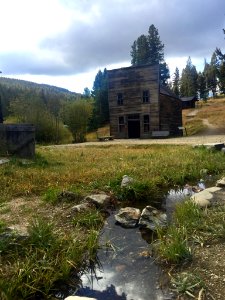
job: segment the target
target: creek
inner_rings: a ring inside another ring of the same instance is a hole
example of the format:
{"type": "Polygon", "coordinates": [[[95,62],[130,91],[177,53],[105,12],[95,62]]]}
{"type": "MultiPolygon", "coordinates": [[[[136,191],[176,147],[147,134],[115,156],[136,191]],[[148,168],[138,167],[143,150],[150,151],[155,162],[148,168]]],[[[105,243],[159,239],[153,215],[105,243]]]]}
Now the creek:
{"type": "MultiPolygon", "coordinates": [[[[120,226],[115,223],[115,216],[116,211],[112,211],[107,219],[100,235],[100,245],[102,245],[98,251],[98,263],[88,272],[81,275],[81,285],[74,295],[81,296],[92,297],[98,300],[158,300],[173,299],[172,293],[164,294],[160,287],[160,283],[162,271],[151,255],[150,247],[149,243],[154,239],[151,231],[143,230],[137,227],[128,229],[120,226]]],[[[191,190],[185,189],[170,190],[165,197],[162,207],[168,213],[169,220],[176,203],[181,201],[189,195],[191,190]]],[[[134,207],[139,207],[135,203],[134,207]]]]}

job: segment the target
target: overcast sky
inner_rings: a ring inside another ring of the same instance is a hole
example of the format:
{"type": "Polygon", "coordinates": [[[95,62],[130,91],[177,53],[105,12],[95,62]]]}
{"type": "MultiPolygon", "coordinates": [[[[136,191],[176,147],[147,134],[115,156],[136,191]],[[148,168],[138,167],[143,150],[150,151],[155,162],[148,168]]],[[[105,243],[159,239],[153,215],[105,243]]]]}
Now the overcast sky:
{"type": "Polygon", "coordinates": [[[209,61],[214,50],[217,46],[225,53],[225,36],[222,30],[225,26],[225,0],[0,0],[0,38],[1,42],[0,51],[0,68],[3,72],[2,76],[17,78],[64,87],[72,91],[83,92],[84,87],[92,88],[94,79],[97,71],[106,67],[108,69],[126,66],[130,66],[130,52],[133,41],[142,34],[147,34],[149,26],[153,23],[158,30],[160,38],[164,46],[165,59],[169,66],[171,75],[173,74],[176,66],[182,71],[189,56],[199,72],[202,68],[205,58],[209,61]]]}

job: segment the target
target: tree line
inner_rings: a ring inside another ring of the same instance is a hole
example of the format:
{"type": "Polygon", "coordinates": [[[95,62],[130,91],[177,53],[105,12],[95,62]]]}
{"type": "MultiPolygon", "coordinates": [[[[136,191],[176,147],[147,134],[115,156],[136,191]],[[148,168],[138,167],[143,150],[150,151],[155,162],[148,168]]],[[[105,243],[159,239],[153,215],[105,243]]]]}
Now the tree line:
{"type": "Polygon", "coordinates": [[[70,92],[68,90],[52,86],[38,84],[26,81],[12,79],[1,77],[0,80],[0,87],[1,113],[1,122],[8,123],[25,123],[34,124],[36,129],[36,141],[39,143],[50,143],[77,142],[81,142],[85,140],[85,136],[88,128],[88,123],[92,114],[93,98],[76,93],[70,92]]]}

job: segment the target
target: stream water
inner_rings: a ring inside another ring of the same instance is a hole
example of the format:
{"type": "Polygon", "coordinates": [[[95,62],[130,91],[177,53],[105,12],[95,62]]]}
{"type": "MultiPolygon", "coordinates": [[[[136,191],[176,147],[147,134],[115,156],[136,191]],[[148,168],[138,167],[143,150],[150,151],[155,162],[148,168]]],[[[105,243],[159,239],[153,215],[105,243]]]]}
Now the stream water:
{"type": "Polygon", "coordinates": [[[100,244],[111,244],[110,247],[100,249],[98,252],[98,258],[101,264],[101,267],[97,266],[94,274],[84,274],[81,278],[83,287],[79,289],[76,295],[91,297],[101,300],[155,300],[164,299],[162,292],[158,285],[158,281],[160,273],[159,267],[154,263],[154,259],[148,256],[149,245],[143,237],[141,232],[138,228],[126,229],[115,224],[114,212],[112,213],[108,219],[106,224],[102,232],[100,240],[100,244]]]}
{"type": "MultiPolygon", "coordinates": [[[[73,295],[81,296],[92,297],[98,300],[158,300],[173,299],[172,294],[164,294],[160,288],[159,284],[161,276],[161,270],[149,253],[150,248],[149,241],[146,240],[146,236],[151,239],[151,232],[144,232],[137,228],[127,229],[115,224],[115,212],[111,212],[102,230],[100,238],[100,244],[104,246],[98,251],[98,260],[100,263],[95,266],[94,271],[86,273],[81,276],[82,285],[73,295]],[[104,247],[105,244],[109,247],[104,247]]],[[[172,190],[166,195],[163,207],[170,218],[172,212],[176,203],[181,201],[188,196],[190,196],[190,189],[184,188],[185,189],[172,190]]]]}

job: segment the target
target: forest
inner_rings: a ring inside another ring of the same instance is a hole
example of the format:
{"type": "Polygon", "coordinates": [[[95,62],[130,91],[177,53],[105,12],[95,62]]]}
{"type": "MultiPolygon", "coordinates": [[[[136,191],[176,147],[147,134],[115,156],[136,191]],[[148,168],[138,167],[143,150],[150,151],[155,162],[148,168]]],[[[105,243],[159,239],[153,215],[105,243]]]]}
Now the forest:
{"type": "MultiPolygon", "coordinates": [[[[62,88],[43,84],[38,84],[21,80],[0,77],[0,123],[30,123],[35,125],[36,131],[36,141],[43,144],[73,142],[85,142],[87,131],[93,131],[109,122],[109,116],[107,78],[107,69],[99,70],[95,77],[92,90],[85,88],[83,94],[74,93],[62,88]]],[[[160,81],[162,85],[166,85],[174,92],[177,97],[183,97],[194,96],[201,100],[206,101],[210,94],[215,97],[219,94],[225,94],[225,54],[215,46],[215,50],[212,54],[210,62],[205,61],[203,72],[197,71],[196,67],[192,64],[191,57],[188,57],[186,66],[179,75],[179,68],[176,68],[175,73],[171,75],[167,64],[164,58],[164,45],[161,41],[158,30],[152,23],[146,35],[143,34],[134,41],[131,47],[131,65],[159,64],[160,68],[160,81]]]]}

